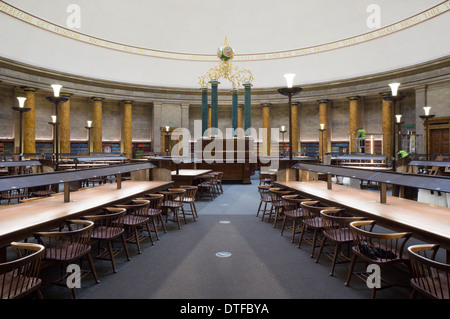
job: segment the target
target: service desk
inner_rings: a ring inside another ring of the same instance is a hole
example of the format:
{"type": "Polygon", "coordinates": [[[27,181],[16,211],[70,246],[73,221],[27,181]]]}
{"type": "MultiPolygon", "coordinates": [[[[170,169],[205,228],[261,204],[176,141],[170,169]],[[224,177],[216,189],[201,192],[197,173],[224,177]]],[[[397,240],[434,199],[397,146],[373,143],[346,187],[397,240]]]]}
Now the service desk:
{"type": "Polygon", "coordinates": [[[183,185],[194,185],[196,180],[209,173],[213,171],[209,169],[179,169],[178,171],[176,170],[171,172],[171,176],[173,181],[174,181],[174,187],[177,187],[183,185]]]}
{"type": "MultiPolygon", "coordinates": [[[[123,181],[120,189],[117,188],[116,184],[106,184],[94,187],[84,189],[71,193],[71,197],[70,202],[64,202],[62,193],[58,193],[51,197],[42,198],[14,205],[4,206],[0,207],[0,249],[8,246],[13,241],[19,241],[30,236],[33,232],[40,231],[44,231],[58,226],[63,221],[69,219],[75,219],[88,213],[92,213],[104,207],[124,202],[149,192],[157,192],[171,187],[174,182],[150,181],[123,181]]],[[[4,251],[0,252],[0,261],[4,256],[4,251]]]]}
{"type": "Polygon", "coordinates": [[[275,182],[275,184],[296,192],[305,197],[320,201],[326,205],[345,208],[351,214],[361,216],[376,220],[378,225],[397,231],[407,231],[412,233],[414,237],[426,242],[440,244],[442,248],[447,250],[447,262],[450,262],[450,209],[445,207],[432,205],[411,200],[387,195],[386,204],[380,203],[380,195],[375,192],[363,190],[337,184],[333,184],[332,190],[327,188],[327,182],[319,181],[314,181],[310,182],[275,182]]]}

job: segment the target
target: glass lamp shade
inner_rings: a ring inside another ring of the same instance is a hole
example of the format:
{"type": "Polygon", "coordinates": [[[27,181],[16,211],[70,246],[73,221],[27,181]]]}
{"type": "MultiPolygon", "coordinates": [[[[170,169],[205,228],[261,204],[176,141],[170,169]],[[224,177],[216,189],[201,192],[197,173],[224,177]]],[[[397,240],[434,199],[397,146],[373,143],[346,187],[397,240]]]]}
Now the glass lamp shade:
{"type": "Polygon", "coordinates": [[[430,115],[430,112],[431,106],[427,106],[423,107],[423,108],[426,116],[430,115]]]}
{"type": "Polygon", "coordinates": [[[17,97],[17,98],[19,102],[19,107],[22,108],[24,107],[24,105],[26,98],[24,97],[17,97]]]}
{"type": "Polygon", "coordinates": [[[281,130],[282,132],[285,131],[285,126],[281,126],[281,130]]]}
{"type": "Polygon", "coordinates": [[[168,132],[170,128],[169,126],[166,126],[166,131],[168,132]]]}
{"type": "Polygon", "coordinates": [[[60,91],[62,87],[61,85],[57,84],[52,84],[51,87],[53,88],[54,94],[55,97],[59,97],[60,91]]]}
{"type": "Polygon", "coordinates": [[[56,115],[52,115],[51,117],[52,119],[52,123],[56,123],[57,118],[56,115]]]}
{"type": "Polygon", "coordinates": [[[88,120],[87,122],[87,126],[90,127],[91,127],[92,123],[93,122],[88,120]]]}
{"type": "Polygon", "coordinates": [[[323,130],[324,130],[324,124],[320,124],[320,129],[323,130]]]}
{"type": "Polygon", "coordinates": [[[396,115],[395,114],[396,120],[396,122],[399,123],[401,122],[401,119],[402,115],[400,114],[396,115]]]}
{"type": "Polygon", "coordinates": [[[287,86],[288,88],[292,88],[293,86],[293,81],[296,75],[297,74],[293,74],[292,73],[288,74],[284,74],[285,80],[286,78],[287,86]]]}
{"type": "Polygon", "coordinates": [[[398,89],[400,85],[400,83],[392,83],[388,85],[391,87],[392,96],[397,96],[398,92],[398,89]]]}

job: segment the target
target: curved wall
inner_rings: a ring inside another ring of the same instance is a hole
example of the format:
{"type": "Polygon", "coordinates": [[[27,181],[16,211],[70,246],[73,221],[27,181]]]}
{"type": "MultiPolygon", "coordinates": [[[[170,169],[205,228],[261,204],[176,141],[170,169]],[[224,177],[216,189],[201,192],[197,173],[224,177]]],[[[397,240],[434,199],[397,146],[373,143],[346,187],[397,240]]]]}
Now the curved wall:
{"type": "MultiPolygon", "coordinates": [[[[67,30],[60,28],[58,34],[47,30],[43,20],[48,20],[53,26],[66,28],[66,18],[70,14],[64,11],[71,1],[64,0],[53,6],[51,1],[21,1],[0,2],[0,28],[11,31],[2,33],[2,42],[7,44],[0,49],[0,56],[35,66],[75,75],[124,83],[174,88],[199,88],[198,78],[218,61],[214,54],[226,35],[236,52],[235,65],[252,71],[255,78],[253,82],[254,88],[268,88],[286,85],[282,74],[289,72],[297,73],[296,84],[305,85],[363,76],[410,66],[450,55],[450,44],[444,31],[450,29],[450,1],[395,1],[378,1],[381,9],[381,29],[373,31],[367,28],[366,20],[369,15],[366,10],[371,1],[361,1],[356,6],[354,1],[342,1],[336,9],[335,1],[322,1],[318,4],[299,7],[298,1],[287,1],[283,6],[277,2],[276,7],[264,1],[250,1],[243,5],[233,5],[233,1],[225,8],[218,9],[205,1],[200,1],[195,5],[178,0],[162,5],[155,2],[143,2],[132,5],[119,1],[96,1],[95,6],[89,1],[79,1],[82,21],[81,29],[67,30]],[[174,56],[164,52],[160,54],[171,58],[161,58],[138,52],[128,53],[130,46],[180,52],[174,56]],[[115,46],[116,50],[92,44],[92,37],[122,43],[126,46],[115,46]],[[343,47],[331,50],[320,45],[347,38],[353,39],[343,43],[343,47]],[[368,32],[375,36],[374,40],[358,42],[358,36],[368,32]],[[88,36],[85,42],[73,39],[79,36],[73,31],[88,36]],[[421,22],[406,20],[411,16],[418,16],[421,22]],[[300,49],[275,55],[274,51],[300,49]],[[299,50],[313,45],[312,51],[299,50]],[[388,27],[400,21],[404,23],[393,27],[388,27]],[[277,58],[286,55],[294,55],[288,58],[277,58]],[[376,32],[383,30],[383,37],[376,32]]],[[[231,85],[225,81],[219,87],[226,88],[231,85]]]]}

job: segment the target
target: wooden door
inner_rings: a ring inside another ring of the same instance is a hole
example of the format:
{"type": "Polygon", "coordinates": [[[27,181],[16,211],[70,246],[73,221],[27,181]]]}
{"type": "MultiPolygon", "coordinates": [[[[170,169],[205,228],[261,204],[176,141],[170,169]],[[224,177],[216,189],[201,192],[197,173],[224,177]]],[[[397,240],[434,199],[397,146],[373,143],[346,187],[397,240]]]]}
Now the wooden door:
{"type": "Polygon", "coordinates": [[[448,154],[450,153],[449,142],[449,128],[442,128],[438,129],[430,129],[430,153],[433,154],[448,154]]]}

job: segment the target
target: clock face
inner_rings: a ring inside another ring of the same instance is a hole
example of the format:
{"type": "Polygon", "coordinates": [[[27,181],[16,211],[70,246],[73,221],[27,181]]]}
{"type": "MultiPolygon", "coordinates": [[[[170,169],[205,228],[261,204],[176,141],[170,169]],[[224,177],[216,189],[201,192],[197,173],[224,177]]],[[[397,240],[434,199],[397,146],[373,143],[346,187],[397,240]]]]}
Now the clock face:
{"type": "Polygon", "coordinates": [[[220,59],[225,61],[233,58],[234,54],[234,50],[231,47],[227,46],[225,47],[220,47],[217,54],[220,59]]]}

